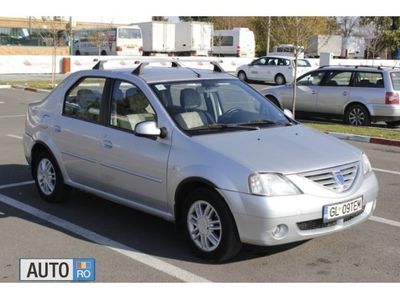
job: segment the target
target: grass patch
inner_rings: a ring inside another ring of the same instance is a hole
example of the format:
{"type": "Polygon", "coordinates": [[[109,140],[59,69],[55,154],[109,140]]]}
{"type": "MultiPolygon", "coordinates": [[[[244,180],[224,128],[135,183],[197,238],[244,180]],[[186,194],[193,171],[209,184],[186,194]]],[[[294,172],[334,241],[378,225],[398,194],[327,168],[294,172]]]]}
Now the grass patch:
{"type": "MultiPolygon", "coordinates": [[[[40,89],[52,90],[51,84],[51,80],[32,80],[28,81],[0,81],[0,85],[16,85],[29,87],[33,88],[40,89]]],[[[56,86],[60,81],[61,80],[56,80],[56,86]]]]}
{"type": "Polygon", "coordinates": [[[400,140],[400,131],[382,128],[368,127],[363,127],[346,125],[332,124],[326,124],[312,123],[304,122],[303,124],[308,126],[319,130],[325,132],[333,132],[351,134],[369,136],[389,139],[400,140]]]}

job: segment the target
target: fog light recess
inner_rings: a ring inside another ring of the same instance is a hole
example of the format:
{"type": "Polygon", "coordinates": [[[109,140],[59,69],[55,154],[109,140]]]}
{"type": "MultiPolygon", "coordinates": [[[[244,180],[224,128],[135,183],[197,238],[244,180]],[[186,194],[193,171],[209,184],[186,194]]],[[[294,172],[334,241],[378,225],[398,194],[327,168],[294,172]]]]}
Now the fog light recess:
{"type": "Polygon", "coordinates": [[[275,227],[272,232],[272,236],[276,239],[280,239],[285,237],[287,235],[288,231],[288,226],[284,224],[280,224],[275,227]]]}

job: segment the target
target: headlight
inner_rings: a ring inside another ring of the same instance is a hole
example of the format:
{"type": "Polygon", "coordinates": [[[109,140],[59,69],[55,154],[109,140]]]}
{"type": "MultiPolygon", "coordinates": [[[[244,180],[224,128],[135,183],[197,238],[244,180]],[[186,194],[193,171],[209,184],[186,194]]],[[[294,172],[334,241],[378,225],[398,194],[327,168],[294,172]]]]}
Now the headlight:
{"type": "Polygon", "coordinates": [[[365,175],[372,171],[371,163],[370,162],[366,154],[364,152],[362,155],[363,172],[364,176],[365,175]]]}
{"type": "Polygon", "coordinates": [[[288,179],[284,176],[279,174],[271,173],[267,173],[265,174],[256,174],[250,175],[249,180],[249,188],[251,193],[256,195],[273,196],[280,196],[301,194],[301,191],[288,179]]]}

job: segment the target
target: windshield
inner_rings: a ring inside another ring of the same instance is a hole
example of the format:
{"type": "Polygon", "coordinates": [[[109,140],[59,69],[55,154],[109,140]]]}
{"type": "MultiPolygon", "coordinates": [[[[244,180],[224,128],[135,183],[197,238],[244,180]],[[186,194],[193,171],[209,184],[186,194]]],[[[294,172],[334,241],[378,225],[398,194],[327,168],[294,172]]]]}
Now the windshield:
{"type": "Polygon", "coordinates": [[[245,84],[238,80],[231,80],[199,80],[187,82],[180,82],[152,84],[152,88],[170,115],[181,129],[191,134],[201,134],[218,132],[222,131],[245,130],[256,130],[262,127],[281,126],[287,126],[293,123],[283,113],[260,94],[245,84]]]}
{"type": "Polygon", "coordinates": [[[123,39],[140,39],[141,37],[141,33],[139,29],[131,28],[119,28],[118,33],[118,38],[123,39]]]}

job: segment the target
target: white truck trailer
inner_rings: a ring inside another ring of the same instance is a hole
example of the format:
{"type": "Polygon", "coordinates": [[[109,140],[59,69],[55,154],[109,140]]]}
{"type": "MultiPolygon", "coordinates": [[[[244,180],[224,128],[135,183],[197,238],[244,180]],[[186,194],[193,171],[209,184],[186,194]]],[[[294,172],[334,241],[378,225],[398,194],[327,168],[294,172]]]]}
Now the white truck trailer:
{"type": "Polygon", "coordinates": [[[151,56],[159,54],[174,55],[175,49],[175,23],[171,23],[162,21],[150,21],[152,22],[135,23],[134,25],[139,26],[142,32],[143,44],[143,55],[147,56],[151,56]]]}
{"type": "Polygon", "coordinates": [[[212,48],[212,42],[213,24],[209,23],[201,22],[183,22],[179,23],[176,23],[175,38],[175,54],[179,56],[207,56],[211,54],[212,48]]]}
{"type": "Polygon", "coordinates": [[[342,45],[342,57],[347,58],[352,58],[361,59],[365,58],[366,45],[365,38],[363,37],[350,36],[350,37],[343,38],[342,45]]]}
{"type": "Polygon", "coordinates": [[[342,37],[339,35],[315,35],[310,38],[308,44],[305,54],[309,57],[319,57],[321,53],[332,53],[334,57],[341,57],[342,41],[342,37]]]}
{"type": "Polygon", "coordinates": [[[234,28],[230,30],[214,30],[213,37],[213,56],[225,56],[248,57],[255,57],[255,40],[253,31],[248,28],[234,28]]]}

